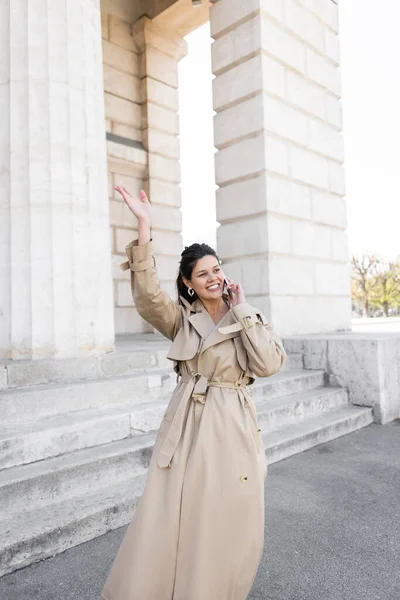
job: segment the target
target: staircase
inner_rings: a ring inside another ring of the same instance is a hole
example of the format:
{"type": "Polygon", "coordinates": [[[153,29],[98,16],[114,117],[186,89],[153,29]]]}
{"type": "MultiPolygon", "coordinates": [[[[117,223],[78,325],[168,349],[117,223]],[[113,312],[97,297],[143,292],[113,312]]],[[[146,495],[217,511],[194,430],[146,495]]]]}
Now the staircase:
{"type": "MultiPolygon", "coordinates": [[[[117,352],[106,356],[58,361],[7,361],[0,364],[0,416],[2,427],[0,434],[0,576],[94,538],[127,523],[142,492],[157,430],[176,382],[176,376],[165,356],[169,345],[163,338],[149,334],[123,337],[117,344],[117,352]]],[[[272,463],[367,425],[373,421],[371,409],[349,404],[347,392],[344,388],[324,386],[324,372],[302,370],[302,355],[290,355],[283,371],[269,378],[257,380],[252,388],[268,461],[272,463]]]]}

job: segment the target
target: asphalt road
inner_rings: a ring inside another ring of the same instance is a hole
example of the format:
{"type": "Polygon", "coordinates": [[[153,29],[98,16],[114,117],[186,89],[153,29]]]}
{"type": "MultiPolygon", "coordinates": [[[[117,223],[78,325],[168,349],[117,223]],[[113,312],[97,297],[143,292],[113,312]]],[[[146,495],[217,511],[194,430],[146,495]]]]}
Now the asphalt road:
{"type": "MultiPolygon", "coordinates": [[[[265,551],[249,600],[400,600],[400,420],[384,426],[373,425],[270,466],[266,482],[266,510],[265,551]]],[[[0,600],[98,600],[110,565],[120,544],[124,528],[67,551],[62,554],[6,576],[0,579],[0,600]]],[[[226,600],[209,598],[203,600],[226,600]]]]}

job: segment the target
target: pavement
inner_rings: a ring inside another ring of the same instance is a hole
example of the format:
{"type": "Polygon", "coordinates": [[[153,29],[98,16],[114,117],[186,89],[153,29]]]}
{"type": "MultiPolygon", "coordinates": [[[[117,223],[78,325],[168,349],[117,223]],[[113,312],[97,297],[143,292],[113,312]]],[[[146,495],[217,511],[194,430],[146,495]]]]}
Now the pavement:
{"type": "MultiPolygon", "coordinates": [[[[384,426],[375,424],[269,466],[265,489],[266,507],[265,550],[249,600],[400,600],[400,419],[384,426]]],[[[107,574],[126,529],[122,528],[56,556],[6,576],[0,579],[0,600],[98,600],[107,574]]]]}

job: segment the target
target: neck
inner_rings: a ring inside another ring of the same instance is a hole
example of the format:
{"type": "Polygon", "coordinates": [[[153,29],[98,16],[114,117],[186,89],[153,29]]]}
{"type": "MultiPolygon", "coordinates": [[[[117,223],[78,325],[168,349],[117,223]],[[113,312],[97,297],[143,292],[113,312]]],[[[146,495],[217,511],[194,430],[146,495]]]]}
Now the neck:
{"type": "Polygon", "coordinates": [[[202,304],[203,304],[207,311],[212,317],[216,317],[217,316],[228,307],[222,298],[221,296],[220,298],[213,300],[205,300],[201,299],[202,304]]]}

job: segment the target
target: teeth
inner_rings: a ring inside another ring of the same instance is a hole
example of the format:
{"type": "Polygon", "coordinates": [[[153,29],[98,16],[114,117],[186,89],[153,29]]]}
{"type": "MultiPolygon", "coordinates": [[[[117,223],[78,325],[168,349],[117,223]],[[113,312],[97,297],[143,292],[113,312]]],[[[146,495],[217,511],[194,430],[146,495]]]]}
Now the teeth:
{"type": "Polygon", "coordinates": [[[220,286],[218,284],[211,286],[206,289],[209,289],[214,290],[212,289],[216,289],[220,286]]]}

